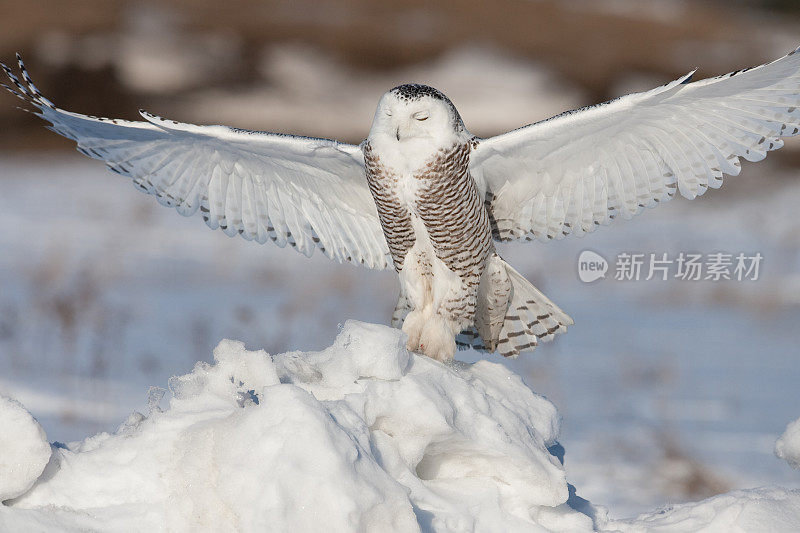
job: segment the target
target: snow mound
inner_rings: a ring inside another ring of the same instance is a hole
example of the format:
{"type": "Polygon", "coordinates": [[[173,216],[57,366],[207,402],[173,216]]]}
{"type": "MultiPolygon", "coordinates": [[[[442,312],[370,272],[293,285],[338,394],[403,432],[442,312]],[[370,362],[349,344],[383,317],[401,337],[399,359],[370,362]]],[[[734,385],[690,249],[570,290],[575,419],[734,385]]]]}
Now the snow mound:
{"type": "MultiPolygon", "coordinates": [[[[488,362],[443,364],[406,351],[403,333],[387,327],[348,321],[331,347],[320,352],[292,352],[271,356],[262,351],[247,351],[242,343],[225,340],[214,351],[214,364],[198,363],[191,373],[171,378],[169,407],[159,407],[166,390],[151,388],[149,415],[134,413],[112,434],[102,433],[76,443],[48,445],[43,430],[18,402],[0,398],[0,531],[150,531],[401,531],[447,532],[584,531],[789,531],[800,522],[800,491],[770,488],[735,491],[695,503],[674,506],[626,520],[609,520],[606,512],[577,496],[564,477],[563,450],[556,442],[560,420],[553,404],[526,387],[520,378],[502,366],[488,362]]],[[[799,422],[793,422],[776,446],[777,454],[796,463],[799,422]]]]}
{"type": "Polygon", "coordinates": [[[44,469],[50,458],[51,450],[44,431],[37,421],[28,413],[22,405],[12,399],[0,395],[0,502],[19,496],[31,488],[44,469]]]}
{"type": "Polygon", "coordinates": [[[163,530],[382,531],[472,531],[591,530],[592,520],[566,505],[569,492],[561,462],[547,451],[559,434],[559,417],[553,404],[529,390],[518,377],[502,366],[488,362],[446,365],[406,351],[402,332],[388,327],[348,321],[331,348],[311,353],[292,352],[271,356],[262,351],[247,351],[242,343],[224,340],[214,351],[214,364],[198,363],[191,373],[171,379],[169,408],[161,411],[156,393],[148,417],[135,412],[114,434],[99,434],[84,441],[55,447],[50,463],[36,486],[6,507],[0,505],[0,528],[117,529],[163,530]]]}
{"type": "Polygon", "coordinates": [[[762,488],[734,491],[694,503],[684,504],[642,515],[634,520],[609,522],[606,526],[609,530],[624,532],[669,532],[673,533],[702,531],[726,533],[763,531],[782,532],[796,531],[800,520],[800,492],[779,488],[762,488]]]}
{"type": "Polygon", "coordinates": [[[775,454],[780,458],[788,462],[792,467],[800,469],[800,418],[789,424],[785,431],[775,444],[775,454]]]}

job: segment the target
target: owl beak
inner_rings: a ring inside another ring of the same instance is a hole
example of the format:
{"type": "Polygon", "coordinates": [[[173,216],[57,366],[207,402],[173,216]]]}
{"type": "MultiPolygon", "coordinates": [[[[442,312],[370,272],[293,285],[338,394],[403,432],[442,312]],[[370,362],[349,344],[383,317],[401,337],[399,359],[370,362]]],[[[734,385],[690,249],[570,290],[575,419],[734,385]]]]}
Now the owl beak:
{"type": "Polygon", "coordinates": [[[399,142],[400,139],[399,128],[399,125],[396,129],[396,138],[399,142]]]}

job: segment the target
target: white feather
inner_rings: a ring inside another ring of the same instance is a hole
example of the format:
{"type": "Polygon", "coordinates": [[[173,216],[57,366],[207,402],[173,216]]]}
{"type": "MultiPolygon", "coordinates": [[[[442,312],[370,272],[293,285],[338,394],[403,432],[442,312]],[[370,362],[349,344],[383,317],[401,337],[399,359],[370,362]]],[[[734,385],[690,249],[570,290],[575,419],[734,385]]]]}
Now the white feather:
{"type": "Polygon", "coordinates": [[[362,152],[360,147],[330,140],[242,130],[221,126],[200,126],[172,121],[141,111],[146,122],[98,118],[59,109],[43,98],[30,81],[27,87],[15,82],[9,69],[3,66],[16,88],[13,92],[37,108],[37,115],[51,123],[54,131],[77,142],[79,150],[90,157],[102,160],[114,171],[129,177],[142,190],[157,197],[161,204],[176,208],[179,213],[188,216],[200,209],[209,227],[263,243],[269,238],[281,247],[290,242],[302,253],[309,255],[319,246],[329,257],[361,263],[371,268],[387,268],[391,260],[374,204],[367,186],[362,152]]]}
{"type": "Polygon", "coordinates": [[[741,168],[739,157],[759,162],[768,152],[784,146],[780,138],[797,134],[800,124],[800,54],[797,50],[776,61],[748,70],[688,84],[691,73],[662,87],[565,114],[488,139],[481,140],[472,155],[470,169],[477,182],[493,194],[492,208],[502,240],[526,237],[545,240],[570,234],[589,232],[619,216],[628,218],[673,196],[676,187],[689,200],[721,185],[723,173],[737,175],[741,168]]]}

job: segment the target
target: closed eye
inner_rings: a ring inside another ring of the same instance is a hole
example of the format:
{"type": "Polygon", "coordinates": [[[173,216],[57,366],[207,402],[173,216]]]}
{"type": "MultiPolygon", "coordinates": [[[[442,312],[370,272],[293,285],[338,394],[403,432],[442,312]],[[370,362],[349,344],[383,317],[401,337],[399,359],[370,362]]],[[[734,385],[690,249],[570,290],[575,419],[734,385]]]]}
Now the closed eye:
{"type": "Polygon", "coordinates": [[[423,121],[428,119],[428,116],[422,116],[418,117],[414,117],[419,121],[423,121]]]}

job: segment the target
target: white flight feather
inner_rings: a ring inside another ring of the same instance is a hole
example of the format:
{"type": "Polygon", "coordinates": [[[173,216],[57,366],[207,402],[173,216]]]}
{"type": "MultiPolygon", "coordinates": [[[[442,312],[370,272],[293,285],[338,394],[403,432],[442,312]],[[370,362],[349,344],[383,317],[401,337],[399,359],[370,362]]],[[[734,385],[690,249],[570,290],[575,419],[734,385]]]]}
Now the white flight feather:
{"type": "Polygon", "coordinates": [[[689,200],[704,193],[709,188],[721,187],[723,174],[736,175],[741,171],[740,157],[753,162],[763,159],[768,151],[783,147],[782,137],[796,135],[800,126],[800,53],[793,53],[760,67],[690,83],[691,73],[664,86],[558,116],[495,137],[480,140],[471,157],[470,170],[479,185],[489,194],[500,240],[561,238],[572,233],[583,234],[618,217],[627,218],[674,196],[676,189],[689,200]]]}
{"type": "Polygon", "coordinates": [[[41,95],[31,81],[20,60],[24,83],[2,66],[14,86],[10,91],[37,108],[35,114],[52,124],[50,129],[77,142],[79,151],[93,158],[103,160],[111,170],[129,177],[143,191],[156,196],[161,204],[176,208],[180,214],[190,216],[200,209],[209,227],[262,243],[270,239],[280,246],[291,243],[302,253],[310,256],[315,248],[320,248],[332,259],[360,263],[371,268],[387,268],[391,260],[374,204],[367,186],[361,147],[330,140],[243,130],[221,126],[200,126],[172,121],[141,111],[146,122],[98,118],[59,109],[41,95]]]}

